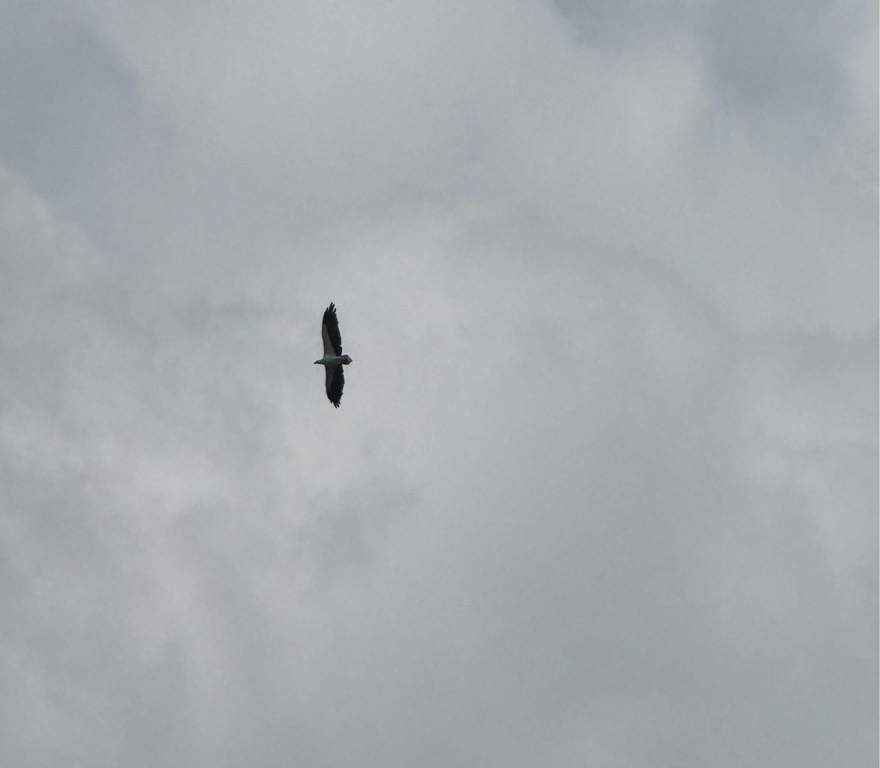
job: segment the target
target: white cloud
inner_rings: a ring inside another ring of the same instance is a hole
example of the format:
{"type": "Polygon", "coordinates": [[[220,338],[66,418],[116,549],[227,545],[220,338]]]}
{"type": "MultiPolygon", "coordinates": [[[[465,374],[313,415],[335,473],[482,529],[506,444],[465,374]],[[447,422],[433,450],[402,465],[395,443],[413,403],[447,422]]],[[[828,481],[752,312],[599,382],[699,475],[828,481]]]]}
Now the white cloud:
{"type": "MultiPolygon", "coordinates": [[[[664,21],[542,4],[488,0],[457,9],[414,3],[116,5],[91,1],[72,11],[82,45],[27,54],[115,72],[109,102],[71,113],[77,125],[112,123],[113,146],[63,186],[46,183],[46,164],[7,155],[0,181],[0,465],[3,476],[0,542],[8,628],[0,637],[2,763],[44,765],[492,765],[860,764],[876,755],[877,438],[876,174],[859,170],[873,122],[863,101],[833,96],[834,122],[777,103],[764,115],[720,86],[714,27],[686,3],[664,21]],[[334,299],[352,364],[341,411],[325,403],[318,368],[320,311],[334,299]],[[793,114],[826,139],[806,142],[793,114]]],[[[871,46],[847,27],[801,55],[858,88],[877,79],[864,73],[871,46]]],[[[44,5],[29,13],[28,28],[65,36],[44,5]]],[[[61,151],[65,126],[44,126],[41,141],[61,151]]]]}

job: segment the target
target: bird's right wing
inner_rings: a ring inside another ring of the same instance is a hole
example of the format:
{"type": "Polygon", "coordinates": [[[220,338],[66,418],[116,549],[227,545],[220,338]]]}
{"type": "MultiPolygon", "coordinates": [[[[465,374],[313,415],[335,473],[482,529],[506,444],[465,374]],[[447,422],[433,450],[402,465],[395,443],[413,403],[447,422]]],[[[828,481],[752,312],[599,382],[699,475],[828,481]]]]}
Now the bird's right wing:
{"type": "Polygon", "coordinates": [[[322,337],[325,356],[342,356],[342,342],[335,305],[331,303],[324,313],[322,323],[322,337]]]}

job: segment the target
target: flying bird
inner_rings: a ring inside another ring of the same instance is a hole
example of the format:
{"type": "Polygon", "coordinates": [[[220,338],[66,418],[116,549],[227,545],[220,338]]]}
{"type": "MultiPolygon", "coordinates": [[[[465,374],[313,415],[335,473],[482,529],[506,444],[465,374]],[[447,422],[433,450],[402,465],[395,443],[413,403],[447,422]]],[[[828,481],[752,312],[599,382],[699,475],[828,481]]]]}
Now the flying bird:
{"type": "Polygon", "coordinates": [[[353,360],[347,355],[342,355],[342,342],[335,305],[331,302],[323,315],[321,332],[323,341],[324,355],[321,359],[316,360],[314,364],[322,364],[325,368],[325,385],[327,397],[335,407],[339,409],[344,385],[344,375],[343,366],[350,364],[353,360]]]}

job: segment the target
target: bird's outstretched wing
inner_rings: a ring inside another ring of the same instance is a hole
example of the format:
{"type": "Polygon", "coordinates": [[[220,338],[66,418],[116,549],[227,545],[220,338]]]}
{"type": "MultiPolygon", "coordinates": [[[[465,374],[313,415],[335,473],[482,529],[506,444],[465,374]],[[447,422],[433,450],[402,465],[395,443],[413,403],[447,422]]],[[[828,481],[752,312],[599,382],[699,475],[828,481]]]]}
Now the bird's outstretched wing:
{"type": "Polygon", "coordinates": [[[343,364],[332,366],[327,366],[325,370],[325,384],[327,396],[335,408],[339,408],[344,386],[344,375],[343,364]]]}
{"type": "Polygon", "coordinates": [[[325,356],[335,355],[342,356],[342,342],[335,305],[331,303],[324,313],[322,323],[322,336],[325,356]]]}

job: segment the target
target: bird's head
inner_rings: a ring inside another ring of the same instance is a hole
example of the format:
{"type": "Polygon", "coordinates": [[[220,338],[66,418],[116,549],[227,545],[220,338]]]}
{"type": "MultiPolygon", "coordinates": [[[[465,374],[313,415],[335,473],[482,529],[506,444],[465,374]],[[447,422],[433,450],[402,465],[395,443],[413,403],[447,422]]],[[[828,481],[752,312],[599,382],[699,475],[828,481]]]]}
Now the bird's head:
{"type": "Polygon", "coordinates": [[[343,365],[347,365],[351,363],[352,361],[352,357],[351,359],[347,354],[342,356],[341,360],[343,365]]]}

